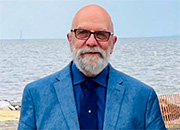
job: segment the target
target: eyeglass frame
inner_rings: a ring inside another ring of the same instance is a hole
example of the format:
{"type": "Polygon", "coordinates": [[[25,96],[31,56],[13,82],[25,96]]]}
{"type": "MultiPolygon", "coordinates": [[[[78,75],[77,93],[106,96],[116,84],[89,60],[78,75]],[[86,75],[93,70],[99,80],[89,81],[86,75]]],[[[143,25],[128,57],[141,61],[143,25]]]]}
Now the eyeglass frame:
{"type": "Polygon", "coordinates": [[[109,40],[110,36],[114,35],[114,33],[108,31],[96,31],[92,32],[88,30],[84,29],[71,29],[70,31],[75,33],[75,37],[78,39],[83,40],[88,40],[90,38],[91,34],[93,34],[95,39],[97,40],[95,41],[101,42],[105,42],[109,40]],[[78,30],[84,30],[90,32],[89,36],[88,37],[83,39],[84,38],[81,38],[77,37],[76,31],[78,30]],[[108,38],[106,39],[101,41],[101,39],[97,39],[96,37],[96,33],[98,32],[105,32],[109,34],[108,38]]]}

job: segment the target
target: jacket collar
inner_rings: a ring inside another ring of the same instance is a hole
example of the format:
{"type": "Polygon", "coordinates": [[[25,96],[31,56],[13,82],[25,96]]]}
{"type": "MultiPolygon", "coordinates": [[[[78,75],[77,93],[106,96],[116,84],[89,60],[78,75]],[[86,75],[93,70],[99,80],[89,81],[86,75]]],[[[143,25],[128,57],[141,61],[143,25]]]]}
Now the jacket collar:
{"type": "Polygon", "coordinates": [[[69,128],[69,130],[74,129],[79,129],[78,117],[77,113],[75,100],[74,97],[73,87],[72,83],[70,67],[72,65],[72,61],[70,64],[61,71],[60,72],[56,79],[59,81],[55,83],[54,86],[56,93],[60,106],[65,118],[65,122],[66,121],[69,128]]]}
{"type": "Polygon", "coordinates": [[[109,75],[108,86],[106,98],[106,105],[105,110],[104,123],[103,128],[104,130],[116,129],[117,119],[118,121],[119,111],[120,111],[123,100],[124,95],[126,87],[123,85],[123,81],[121,77],[121,73],[113,68],[111,65],[109,65],[110,67],[109,75]]]}

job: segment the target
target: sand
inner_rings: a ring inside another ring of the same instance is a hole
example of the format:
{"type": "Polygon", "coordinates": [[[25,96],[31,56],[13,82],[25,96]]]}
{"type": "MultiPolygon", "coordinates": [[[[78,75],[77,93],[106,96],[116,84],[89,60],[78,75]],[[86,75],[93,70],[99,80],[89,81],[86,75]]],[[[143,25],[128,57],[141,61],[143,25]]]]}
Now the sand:
{"type": "Polygon", "coordinates": [[[1,109],[0,112],[0,130],[15,130],[17,129],[20,113],[20,111],[12,111],[8,109],[1,109]]]}

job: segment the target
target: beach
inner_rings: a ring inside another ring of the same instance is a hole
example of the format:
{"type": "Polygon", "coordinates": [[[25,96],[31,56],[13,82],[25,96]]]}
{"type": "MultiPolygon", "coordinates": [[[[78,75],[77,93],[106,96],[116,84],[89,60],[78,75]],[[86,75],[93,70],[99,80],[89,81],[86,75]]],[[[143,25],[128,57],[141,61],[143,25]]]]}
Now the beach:
{"type": "Polygon", "coordinates": [[[13,111],[9,109],[1,109],[0,112],[0,130],[15,130],[17,129],[20,113],[19,109],[18,111],[14,110],[16,111],[13,111]]]}

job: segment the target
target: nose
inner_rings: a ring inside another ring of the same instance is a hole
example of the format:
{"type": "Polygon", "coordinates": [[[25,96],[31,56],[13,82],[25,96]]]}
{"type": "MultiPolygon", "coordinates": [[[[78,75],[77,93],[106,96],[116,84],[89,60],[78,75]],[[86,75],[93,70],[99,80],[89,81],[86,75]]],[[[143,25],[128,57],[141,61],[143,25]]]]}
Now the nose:
{"type": "Polygon", "coordinates": [[[89,38],[88,40],[87,38],[86,45],[92,47],[99,45],[98,44],[94,36],[94,34],[91,34],[89,38]]]}

